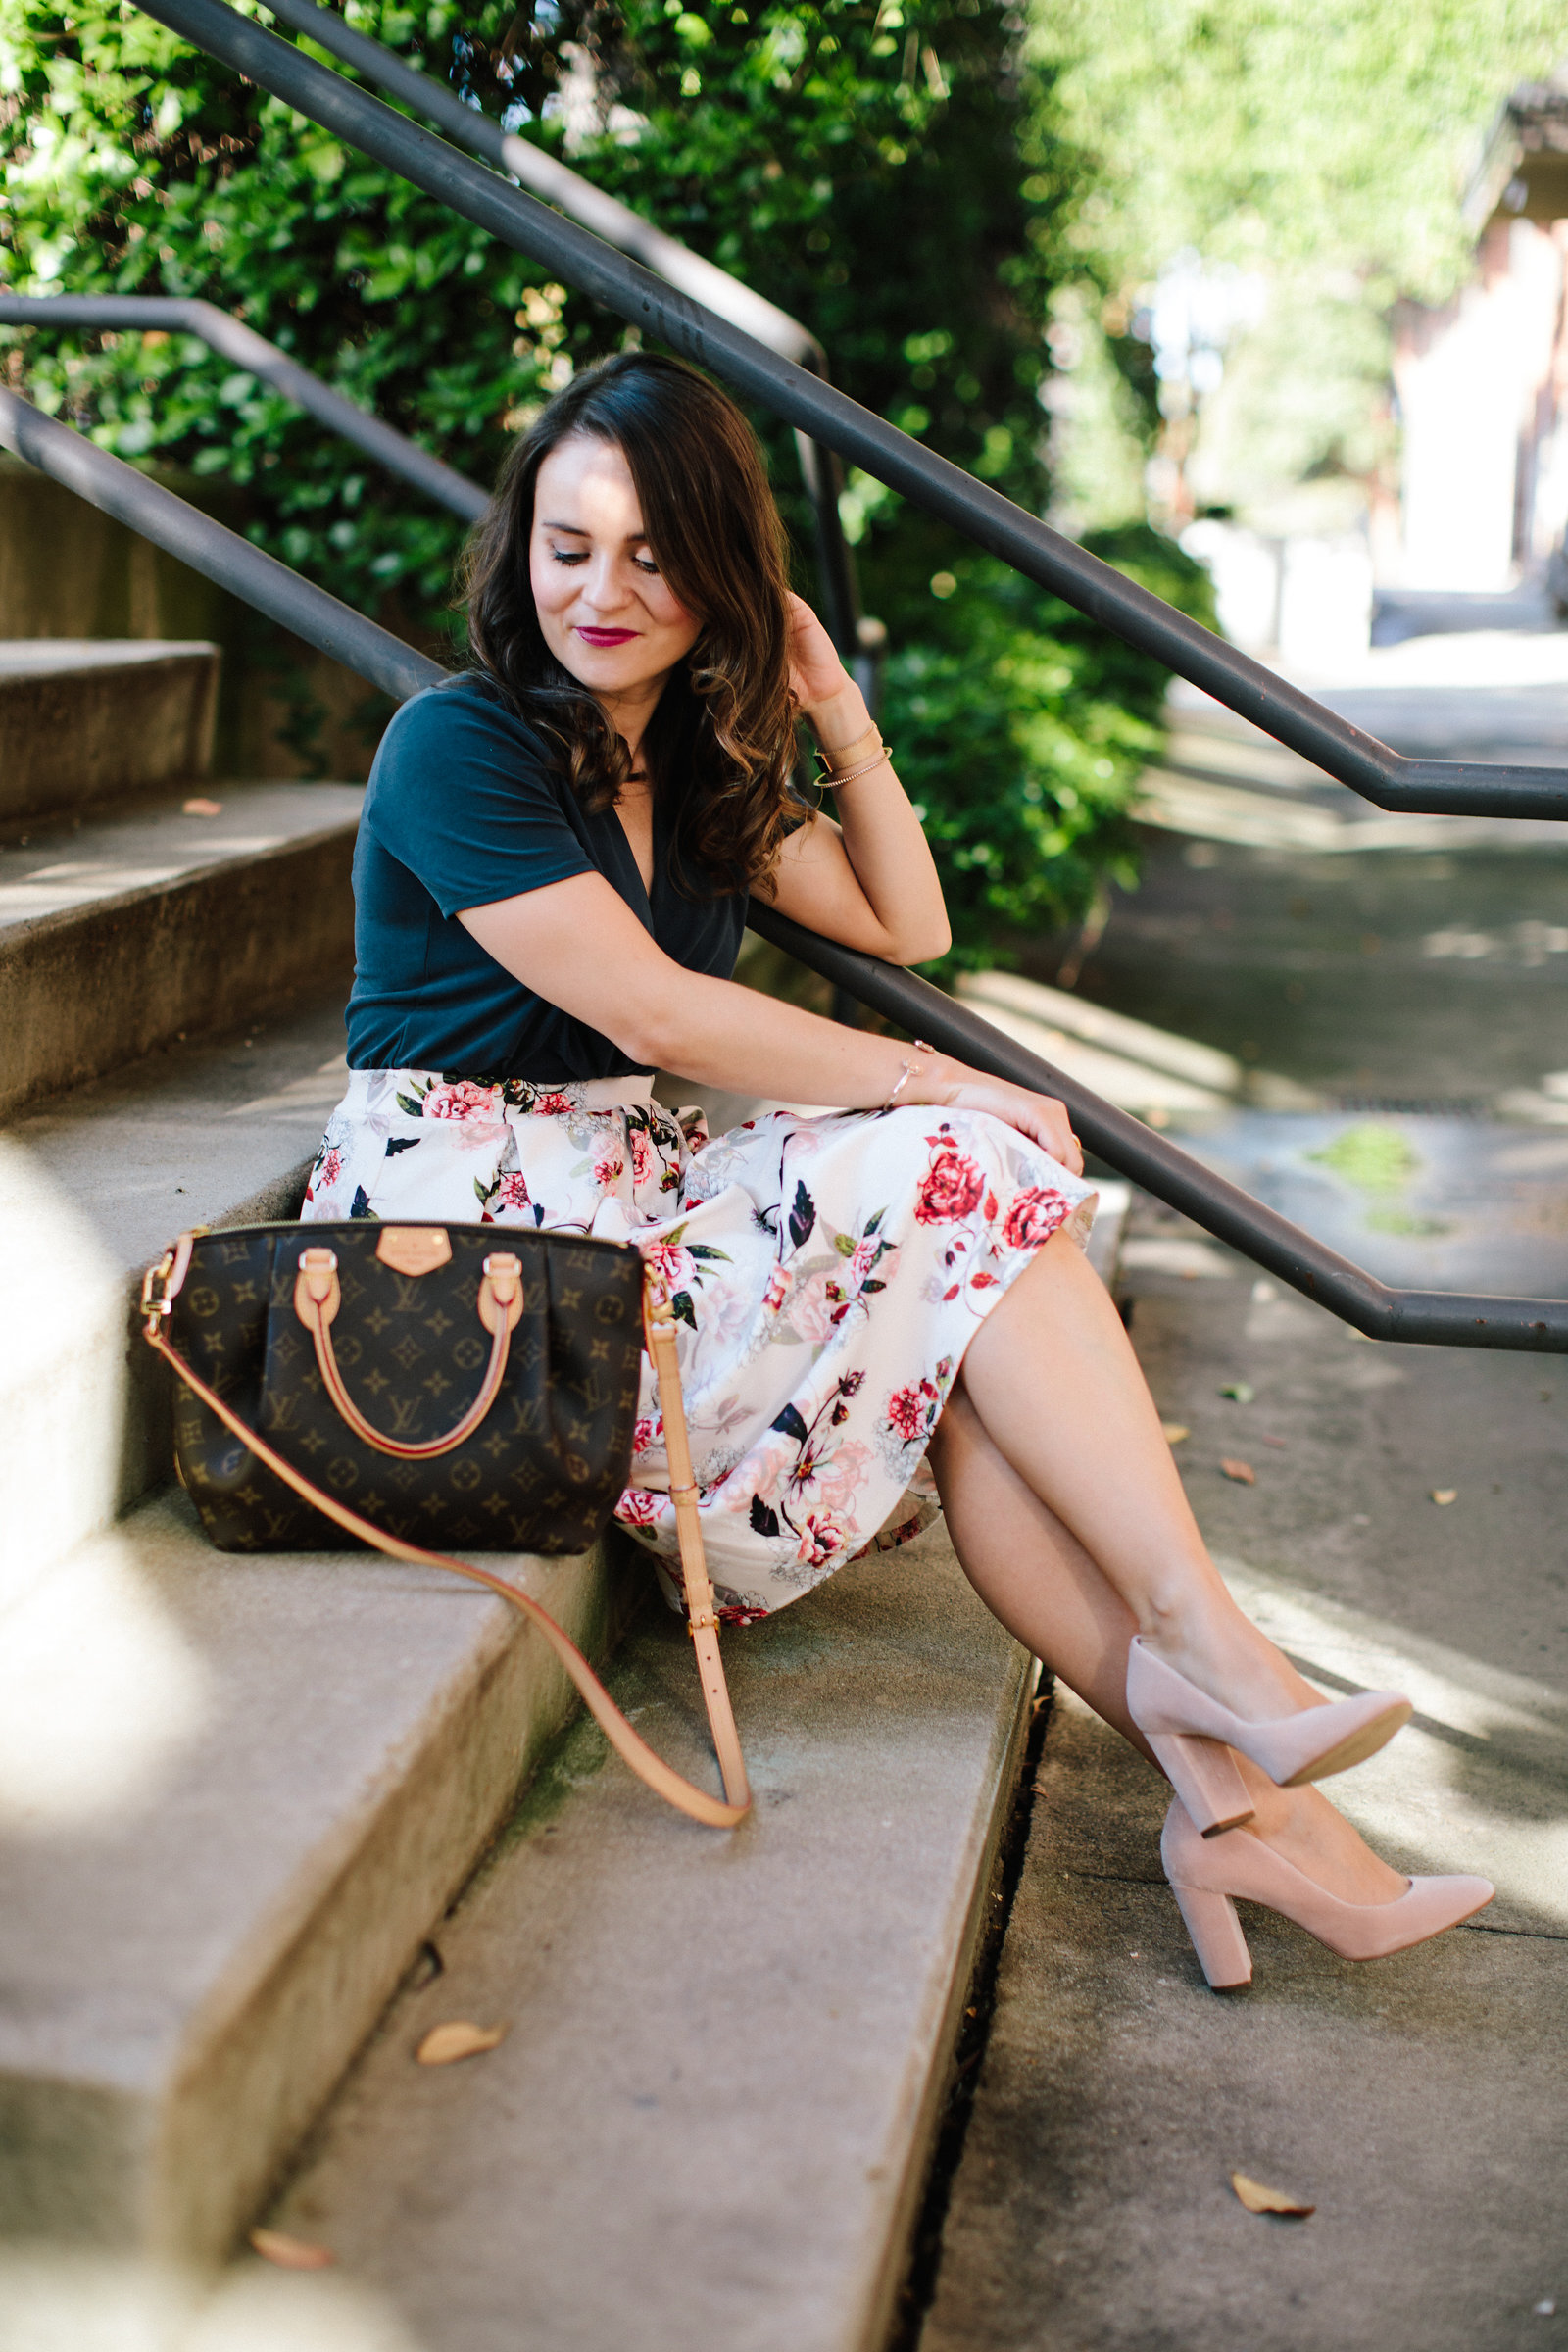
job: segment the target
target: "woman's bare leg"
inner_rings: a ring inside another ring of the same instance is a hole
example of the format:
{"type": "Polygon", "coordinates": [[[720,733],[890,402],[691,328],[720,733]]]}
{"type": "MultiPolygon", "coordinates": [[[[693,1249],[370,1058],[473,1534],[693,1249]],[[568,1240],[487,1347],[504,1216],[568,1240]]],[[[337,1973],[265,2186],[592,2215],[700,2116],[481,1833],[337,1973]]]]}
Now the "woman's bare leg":
{"type": "MultiPolygon", "coordinates": [[[[1126,1648],[1138,1626],[1131,1610],[1074,1537],[995,1448],[960,1382],[946,1407],[931,1451],[948,1524],[964,1570],[987,1606],[1031,1651],[1152,1762],[1147,1744],[1125,1714],[1126,1648]]],[[[1407,1882],[1381,1861],[1316,1788],[1282,1790],[1245,1757],[1236,1758],[1255,1806],[1251,1832],[1266,1838],[1307,1875],[1348,1901],[1376,1904],[1397,1898],[1407,1882]]]]}
{"type": "Polygon", "coordinates": [[[1258,1721],[1324,1701],[1235,1604],[1206,1551],[1127,1334],[1104,1286],[1064,1232],[1047,1243],[972,1340],[963,1362],[963,1387],[985,1432],[1003,1458],[1076,1540],[1125,1605],[1135,1631],[1171,1665],[1246,1718],[1258,1721]]]}

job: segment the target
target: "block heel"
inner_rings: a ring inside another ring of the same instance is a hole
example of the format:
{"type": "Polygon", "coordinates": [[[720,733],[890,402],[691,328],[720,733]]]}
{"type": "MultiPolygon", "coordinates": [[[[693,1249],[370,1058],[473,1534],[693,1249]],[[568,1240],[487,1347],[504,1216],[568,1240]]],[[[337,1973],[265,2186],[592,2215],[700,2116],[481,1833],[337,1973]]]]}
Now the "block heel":
{"type": "Polygon", "coordinates": [[[1234,1905],[1235,1896],[1264,1904],[1300,1927],[1342,1959],[1362,1961],[1397,1953],[1464,1922],[1494,1898],[1491,1883],[1469,1874],[1415,1878],[1398,1897],[1377,1904],[1351,1904],[1316,1884],[1254,1832],[1245,1827],[1212,1841],[1202,1839],[1178,1796],[1169,1807],[1161,1838],[1161,1861],[1210,1987],[1220,1991],[1250,1982],[1250,1961],[1234,1905]]]}
{"type": "Polygon", "coordinates": [[[1254,1806],[1228,1745],[1204,1737],[1169,1732],[1147,1732],[1149,1743],[1197,1829],[1206,1838],[1249,1822],[1254,1817],[1254,1806]]]}
{"type": "Polygon", "coordinates": [[[1172,1890],[1209,1987],[1216,1990],[1239,1989],[1250,1984],[1252,1972],[1250,1956],[1234,1903],[1225,1893],[1184,1886],[1172,1880],[1172,1890]]]}

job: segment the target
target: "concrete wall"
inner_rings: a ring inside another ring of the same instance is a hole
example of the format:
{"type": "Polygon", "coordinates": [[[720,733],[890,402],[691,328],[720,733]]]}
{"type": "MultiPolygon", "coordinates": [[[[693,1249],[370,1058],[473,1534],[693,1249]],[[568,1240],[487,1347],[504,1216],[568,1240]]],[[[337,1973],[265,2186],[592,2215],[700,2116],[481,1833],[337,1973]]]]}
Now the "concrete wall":
{"type": "MultiPolygon", "coordinates": [[[[363,680],[313,652],[172,558],[18,460],[0,453],[0,638],[98,637],[217,641],[224,649],[215,769],[219,775],[286,778],[316,775],[363,781],[391,706],[363,680]]],[[[156,477],[233,529],[242,525],[242,502],[229,486],[158,468],[156,477]]]]}

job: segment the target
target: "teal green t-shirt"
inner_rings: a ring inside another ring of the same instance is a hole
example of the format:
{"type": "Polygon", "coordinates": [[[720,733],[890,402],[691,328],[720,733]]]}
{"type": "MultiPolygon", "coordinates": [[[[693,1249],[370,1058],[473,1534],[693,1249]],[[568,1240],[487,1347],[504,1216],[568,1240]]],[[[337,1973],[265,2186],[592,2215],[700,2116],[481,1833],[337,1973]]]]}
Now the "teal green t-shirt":
{"type": "Polygon", "coordinates": [[[355,854],[356,975],[348,1009],[348,1058],[351,1068],[419,1068],[451,1076],[530,1078],[551,1083],[631,1075],[636,1067],[612,1041],[534,994],[487,955],[457,918],[460,913],[591,871],[603,874],[665,953],[688,969],[724,978],[732,973],[746,919],[746,893],[695,899],[679,892],[668,871],[668,839],[656,807],[653,894],[646,893],[625,832],[613,808],[587,813],[538,732],[511,710],[491,682],[470,672],[420,693],[395,714],[372,764],[355,854]]]}

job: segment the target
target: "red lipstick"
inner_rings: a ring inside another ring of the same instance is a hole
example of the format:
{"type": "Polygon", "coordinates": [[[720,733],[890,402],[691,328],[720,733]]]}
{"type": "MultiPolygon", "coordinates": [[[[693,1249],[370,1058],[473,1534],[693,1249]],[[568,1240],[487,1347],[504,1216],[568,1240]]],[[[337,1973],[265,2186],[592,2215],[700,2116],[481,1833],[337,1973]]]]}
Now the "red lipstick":
{"type": "Polygon", "coordinates": [[[614,648],[633,640],[638,634],[636,630],[608,627],[585,627],[579,626],[575,632],[586,644],[599,648],[614,648]]]}

